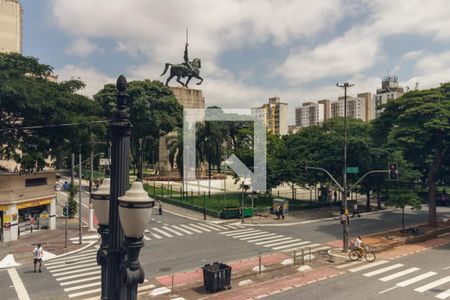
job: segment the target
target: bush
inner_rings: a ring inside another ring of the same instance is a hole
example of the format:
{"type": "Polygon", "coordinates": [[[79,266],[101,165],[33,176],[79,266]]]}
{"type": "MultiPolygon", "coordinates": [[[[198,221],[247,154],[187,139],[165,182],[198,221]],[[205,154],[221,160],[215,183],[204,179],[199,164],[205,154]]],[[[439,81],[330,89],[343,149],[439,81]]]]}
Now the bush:
{"type": "Polygon", "coordinates": [[[72,218],[76,215],[77,211],[77,203],[75,200],[75,195],[76,195],[78,190],[78,186],[77,186],[72,183],[70,183],[69,190],[68,207],[69,205],[69,213],[68,217],[71,218],[72,218]]]}

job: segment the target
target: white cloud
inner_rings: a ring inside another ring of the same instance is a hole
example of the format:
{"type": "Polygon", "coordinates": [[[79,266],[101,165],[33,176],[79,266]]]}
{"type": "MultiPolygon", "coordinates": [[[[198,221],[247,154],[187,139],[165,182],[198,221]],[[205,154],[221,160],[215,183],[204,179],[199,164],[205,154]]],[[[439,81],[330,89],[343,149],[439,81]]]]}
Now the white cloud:
{"type": "Polygon", "coordinates": [[[84,57],[91,55],[94,52],[101,49],[97,46],[97,45],[85,39],[81,38],[82,39],[76,39],[71,42],[69,46],[65,49],[65,53],[69,55],[84,57]]]}
{"type": "Polygon", "coordinates": [[[343,36],[335,39],[325,44],[320,45],[312,49],[306,49],[304,48],[293,51],[276,71],[287,79],[293,84],[313,81],[319,79],[353,74],[364,71],[374,65],[380,48],[378,37],[367,30],[362,30],[356,29],[348,32],[343,36]]]}
{"type": "Polygon", "coordinates": [[[93,67],[89,67],[72,65],[65,65],[63,68],[55,70],[55,72],[58,76],[58,80],[62,81],[74,79],[78,79],[86,83],[86,88],[79,93],[85,96],[91,97],[103,88],[104,84],[111,83],[115,83],[116,78],[112,78],[105,74],[97,70],[93,67]]]}
{"type": "Polygon", "coordinates": [[[415,51],[410,51],[401,56],[401,61],[404,61],[415,60],[421,56],[422,56],[423,52],[422,50],[413,50],[415,51]]]}

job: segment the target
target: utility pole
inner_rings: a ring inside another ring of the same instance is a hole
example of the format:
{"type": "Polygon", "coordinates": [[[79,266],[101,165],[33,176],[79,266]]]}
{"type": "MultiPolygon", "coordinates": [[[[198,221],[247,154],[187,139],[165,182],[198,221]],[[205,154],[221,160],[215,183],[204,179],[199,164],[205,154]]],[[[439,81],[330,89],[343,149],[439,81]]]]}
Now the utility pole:
{"type": "Polygon", "coordinates": [[[138,179],[139,180],[143,182],[143,177],[144,179],[143,172],[143,144],[142,146],[143,141],[141,137],[139,140],[139,151],[140,151],[139,155],[140,159],[139,157],[140,162],[138,174],[139,174],[138,179]]]}
{"type": "Polygon", "coordinates": [[[92,144],[92,146],[90,156],[90,172],[89,191],[90,195],[89,196],[89,222],[88,227],[89,225],[89,231],[93,231],[95,230],[94,228],[93,219],[94,213],[92,201],[93,183],[93,174],[94,154],[94,149],[92,144]]]}
{"type": "Polygon", "coordinates": [[[79,243],[81,246],[82,242],[82,189],[81,191],[82,185],[82,156],[80,152],[79,157],[79,192],[78,190],[79,196],[79,214],[78,212],[79,218],[79,243]]]}
{"type": "Polygon", "coordinates": [[[74,171],[75,159],[75,155],[76,154],[72,153],[71,158],[71,183],[73,186],[74,182],[74,171]]]}
{"type": "Polygon", "coordinates": [[[348,250],[349,230],[348,217],[347,192],[347,174],[346,170],[347,166],[347,88],[354,86],[354,84],[350,84],[346,82],[341,85],[338,82],[336,85],[337,87],[344,88],[344,157],[343,180],[343,207],[344,213],[347,217],[345,222],[343,222],[343,252],[347,252],[348,250]]]}

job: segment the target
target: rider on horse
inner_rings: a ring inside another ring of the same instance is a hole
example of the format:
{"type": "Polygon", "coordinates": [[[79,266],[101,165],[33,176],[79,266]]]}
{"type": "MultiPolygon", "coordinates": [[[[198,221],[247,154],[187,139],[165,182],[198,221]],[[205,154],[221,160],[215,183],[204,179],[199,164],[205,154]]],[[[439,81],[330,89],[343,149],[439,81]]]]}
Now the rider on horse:
{"type": "Polygon", "coordinates": [[[186,66],[190,73],[192,70],[192,65],[190,61],[189,62],[188,53],[188,43],[186,43],[185,46],[184,54],[183,59],[184,57],[184,63],[183,61],[182,65],[186,66]]]}

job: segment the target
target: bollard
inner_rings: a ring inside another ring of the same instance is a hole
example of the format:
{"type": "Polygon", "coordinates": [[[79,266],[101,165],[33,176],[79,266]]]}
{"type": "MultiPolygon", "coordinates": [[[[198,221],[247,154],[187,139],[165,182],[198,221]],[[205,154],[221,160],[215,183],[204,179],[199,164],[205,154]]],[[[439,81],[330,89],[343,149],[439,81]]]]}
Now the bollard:
{"type": "Polygon", "coordinates": [[[309,263],[310,265],[312,260],[311,253],[311,247],[309,247],[309,263]]]}
{"type": "Polygon", "coordinates": [[[172,279],[171,282],[171,295],[173,298],[174,283],[174,274],[172,274],[171,279],[172,279]]]}
{"type": "Polygon", "coordinates": [[[259,255],[259,274],[261,274],[262,259],[262,257],[263,256],[259,255]]]}
{"type": "Polygon", "coordinates": [[[294,267],[296,264],[296,250],[294,250],[294,254],[293,263],[294,267]]]}
{"type": "Polygon", "coordinates": [[[304,248],[301,249],[302,261],[302,265],[304,265],[304,248]]]}

